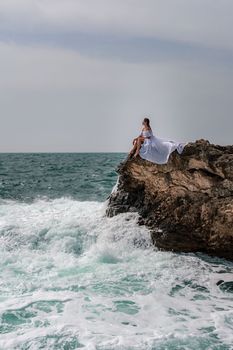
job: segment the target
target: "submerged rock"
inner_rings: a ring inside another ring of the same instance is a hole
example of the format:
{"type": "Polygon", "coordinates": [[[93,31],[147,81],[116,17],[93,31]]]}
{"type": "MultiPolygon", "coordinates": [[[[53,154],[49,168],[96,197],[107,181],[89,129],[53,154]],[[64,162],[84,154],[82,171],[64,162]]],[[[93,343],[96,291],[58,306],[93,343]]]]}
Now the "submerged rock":
{"type": "Polygon", "coordinates": [[[233,260],[233,146],[221,146],[213,145],[203,139],[186,145],[183,153],[179,156],[175,151],[171,156],[168,163],[164,165],[158,165],[141,159],[127,160],[120,164],[118,168],[119,178],[117,187],[110,196],[107,211],[107,216],[113,216],[123,212],[136,211],[140,214],[139,224],[148,226],[151,230],[152,240],[158,248],[175,251],[192,252],[200,251],[233,260]]]}
{"type": "Polygon", "coordinates": [[[220,289],[225,292],[232,293],[233,293],[233,281],[228,281],[226,282],[222,280],[221,280],[216,283],[217,287],[218,285],[220,289]]]}

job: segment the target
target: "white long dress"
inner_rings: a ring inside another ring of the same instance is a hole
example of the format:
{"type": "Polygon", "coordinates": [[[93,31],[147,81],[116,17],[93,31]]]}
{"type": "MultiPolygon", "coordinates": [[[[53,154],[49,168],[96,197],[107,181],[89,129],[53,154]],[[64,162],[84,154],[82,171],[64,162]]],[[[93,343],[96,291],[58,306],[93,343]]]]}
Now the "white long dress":
{"type": "Polygon", "coordinates": [[[142,134],[143,137],[147,137],[149,138],[145,139],[141,147],[140,152],[140,157],[154,163],[159,164],[166,164],[168,161],[170,154],[176,150],[180,154],[182,153],[184,148],[186,144],[184,143],[180,143],[173,141],[169,141],[155,137],[153,134],[152,130],[147,130],[149,131],[143,131],[142,134]]]}

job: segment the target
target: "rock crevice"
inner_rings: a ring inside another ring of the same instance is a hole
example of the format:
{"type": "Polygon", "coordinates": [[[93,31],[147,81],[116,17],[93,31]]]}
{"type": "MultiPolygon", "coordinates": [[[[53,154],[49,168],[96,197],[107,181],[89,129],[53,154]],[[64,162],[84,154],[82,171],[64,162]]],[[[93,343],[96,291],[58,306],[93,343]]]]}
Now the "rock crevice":
{"type": "Polygon", "coordinates": [[[107,211],[107,216],[113,216],[123,212],[136,211],[140,214],[139,224],[145,224],[150,228],[153,242],[159,248],[167,250],[189,252],[195,252],[199,251],[233,260],[233,146],[221,146],[213,145],[203,139],[186,146],[183,153],[179,156],[176,152],[171,155],[168,163],[164,165],[157,165],[141,159],[127,160],[120,164],[117,170],[119,174],[119,180],[117,188],[110,196],[107,211]]]}

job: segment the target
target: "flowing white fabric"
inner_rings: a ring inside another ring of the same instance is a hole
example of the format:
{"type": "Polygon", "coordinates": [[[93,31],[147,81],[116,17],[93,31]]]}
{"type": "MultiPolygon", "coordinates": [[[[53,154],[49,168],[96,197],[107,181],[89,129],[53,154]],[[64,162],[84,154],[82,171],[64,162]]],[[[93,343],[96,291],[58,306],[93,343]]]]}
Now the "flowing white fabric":
{"type": "Polygon", "coordinates": [[[143,143],[140,150],[140,157],[154,163],[159,164],[165,164],[169,161],[170,154],[176,150],[180,154],[182,153],[184,148],[186,144],[184,143],[180,143],[173,141],[169,141],[155,137],[152,132],[153,131],[149,130],[147,131],[143,131],[141,136],[146,137],[146,138],[143,143]]]}

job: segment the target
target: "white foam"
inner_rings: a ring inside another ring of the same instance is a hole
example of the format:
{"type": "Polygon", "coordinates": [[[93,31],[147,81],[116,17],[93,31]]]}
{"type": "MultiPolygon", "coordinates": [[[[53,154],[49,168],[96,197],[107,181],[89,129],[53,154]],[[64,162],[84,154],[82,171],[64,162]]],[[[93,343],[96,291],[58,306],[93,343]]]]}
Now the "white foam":
{"type": "Polygon", "coordinates": [[[1,256],[0,271],[0,287],[1,293],[0,313],[3,318],[12,314],[23,318],[24,323],[14,326],[10,332],[0,335],[0,349],[20,348],[24,344],[29,344],[31,349],[37,349],[43,342],[45,350],[57,347],[51,342],[59,336],[67,340],[75,338],[88,349],[113,349],[147,349],[166,344],[189,344],[198,347],[203,338],[207,342],[231,344],[233,319],[231,308],[232,299],[230,294],[224,293],[215,285],[217,281],[227,276],[229,281],[229,271],[224,264],[214,264],[192,255],[178,255],[167,252],[159,252],[151,246],[150,233],[146,228],[137,225],[137,213],[123,214],[110,219],[105,216],[106,204],[94,202],[80,202],[65,198],[54,200],[39,200],[29,204],[10,201],[2,201],[0,207],[0,252],[1,256]],[[33,316],[24,319],[26,312],[31,312],[33,316]],[[225,269],[225,273],[218,273],[225,269]]]}

